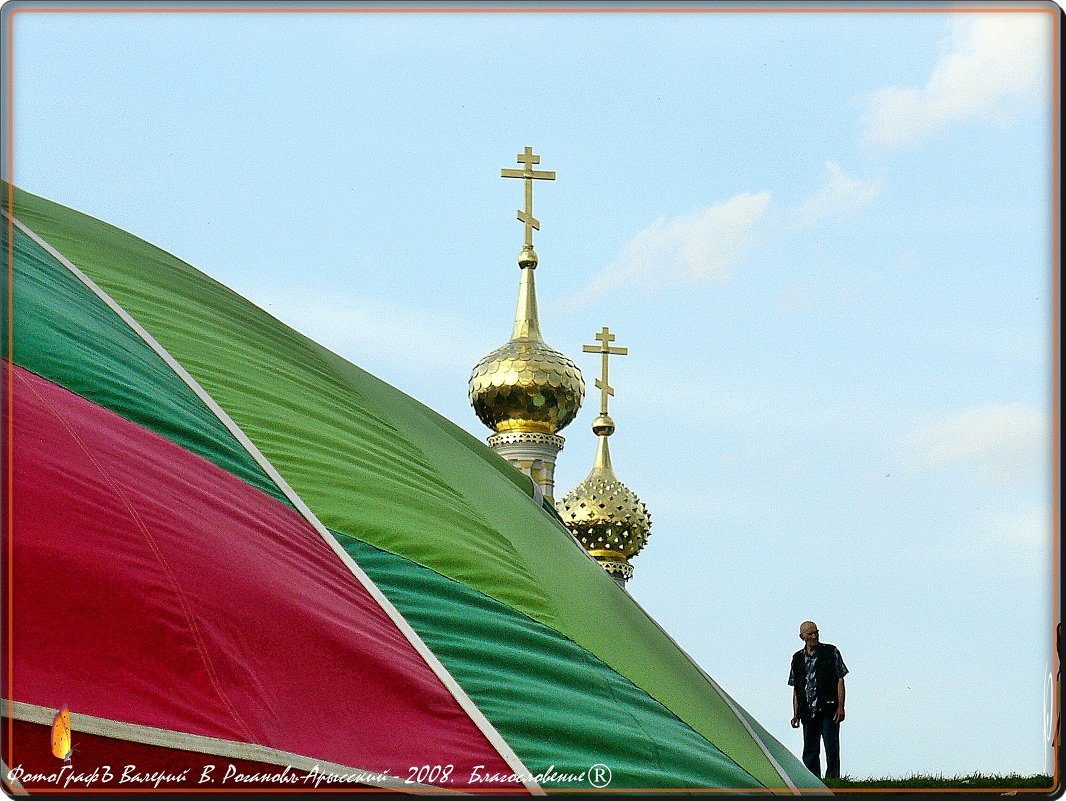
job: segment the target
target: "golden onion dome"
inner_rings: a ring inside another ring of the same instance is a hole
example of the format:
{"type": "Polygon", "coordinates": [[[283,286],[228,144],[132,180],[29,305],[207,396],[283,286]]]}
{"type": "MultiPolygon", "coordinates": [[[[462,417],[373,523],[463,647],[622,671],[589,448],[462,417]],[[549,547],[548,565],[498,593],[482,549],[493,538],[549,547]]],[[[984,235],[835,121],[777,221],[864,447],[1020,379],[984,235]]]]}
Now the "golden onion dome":
{"type": "Polygon", "coordinates": [[[570,359],[538,339],[517,338],[494,350],[480,361],[474,369],[469,382],[469,397],[476,414],[488,427],[499,433],[514,431],[556,433],[572,421],[576,415],[584,394],[584,384],[580,371],[570,359]]]}
{"type": "Polygon", "coordinates": [[[567,528],[607,572],[625,581],[632,576],[633,569],[628,560],[643,549],[650,535],[651,519],[647,507],[635,493],[618,480],[611,463],[607,438],[614,430],[614,422],[607,415],[600,415],[592,424],[600,439],[595,464],[587,478],[567,493],[557,505],[557,509],[567,528]]]}
{"type": "Polygon", "coordinates": [[[519,257],[521,276],[519,299],[511,340],[482,358],[475,367],[469,381],[469,399],[479,419],[496,432],[533,432],[555,434],[575,418],[584,396],[584,383],[580,370],[572,360],[545,343],[540,332],[533,275],[538,260],[531,246],[526,246],[519,257]]]}

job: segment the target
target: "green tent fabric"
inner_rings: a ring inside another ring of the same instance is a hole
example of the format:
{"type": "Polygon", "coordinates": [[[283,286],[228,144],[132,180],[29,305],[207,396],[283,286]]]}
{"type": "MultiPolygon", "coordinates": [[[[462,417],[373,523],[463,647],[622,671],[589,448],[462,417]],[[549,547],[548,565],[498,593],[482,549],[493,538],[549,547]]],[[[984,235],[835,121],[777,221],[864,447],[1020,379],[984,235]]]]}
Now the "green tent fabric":
{"type": "Polygon", "coordinates": [[[801,764],[719,689],[590,558],[554,517],[533,501],[531,482],[475,438],[421,404],[284,325],[222,285],[169,254],[113,226],[15,188],[11,216],[28,231],[4,226],[4,252],[13,255],[14,363],[175,442],[289,506],[293,502],[219,418],[139,334],[69,269],[78,269],[152,337],[225,412],[410,624],[530,770],[580,771],[597,762],[611,764],[615,787],[825,789],[801,764]]]}

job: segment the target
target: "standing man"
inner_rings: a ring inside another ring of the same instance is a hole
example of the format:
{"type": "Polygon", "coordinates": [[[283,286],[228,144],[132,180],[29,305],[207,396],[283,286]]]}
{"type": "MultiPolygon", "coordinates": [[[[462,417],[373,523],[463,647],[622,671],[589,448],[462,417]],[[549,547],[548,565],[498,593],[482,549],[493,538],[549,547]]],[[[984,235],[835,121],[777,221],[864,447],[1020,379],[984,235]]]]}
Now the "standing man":
{"type": "Polygon", "coordinates": [[[840,778],[839,727],[845,716],[845,690],[844,677],[848,672],[839,651],[834,645],[820,643],[817,625],[811,621],[805,621],[800,626],[799,635],[806,645],[793,655],[788,683],[793,689],[793,710],[792,727],[797,729],[802,721],[804,742],[802,759],[806,767],[816,776],[821,778],[820,759],[820,741],[824,740],[826,763],[825,778],[840,778]]]}

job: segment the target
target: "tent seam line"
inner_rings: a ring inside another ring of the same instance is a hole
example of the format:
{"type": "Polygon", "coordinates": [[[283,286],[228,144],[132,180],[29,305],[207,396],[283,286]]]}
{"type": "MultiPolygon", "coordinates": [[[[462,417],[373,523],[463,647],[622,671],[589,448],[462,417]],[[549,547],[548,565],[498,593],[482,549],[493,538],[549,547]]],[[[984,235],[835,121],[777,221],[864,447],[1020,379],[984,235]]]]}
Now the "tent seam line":
{"type": "MultiPolygon", "coordinates": [[[[720,755],[734,764],[742,772],[761,785],[761,781],[732,757],[659,698],[649,692],[588,648],[557,628],[507,604],[497,598],[403,555],[372,544],[355,535],[339,530],[329,529],[336,536],[351,540],[393,558],[408,562],[416,568],[431,573],[441,580],[461,586],[488,602],[505,607],[533,626],[543,628],[581,650],[583,661],[598,671],[602,669],[609,671],[611,675],[606,678],[612,697],[617,697],[612,682],[615,678],[627,683],[646,696],[649,700],[663,709],[672,719],[705,742],[720,755]]],[[[731,711],[744,723],[719,686],[712,681],[715,688],[731,711]]],[[[749,727],[745,726],[757,742],[759,737],[749,727]]],[[[675,647],[692,662],[690,657],[674,642],[675,647]]],[[[637,727],[644,731],[642,726],[627,713],[637,727]]],[[[700,669],[702,677],[709,679],[705,672],[700,669]]]]}

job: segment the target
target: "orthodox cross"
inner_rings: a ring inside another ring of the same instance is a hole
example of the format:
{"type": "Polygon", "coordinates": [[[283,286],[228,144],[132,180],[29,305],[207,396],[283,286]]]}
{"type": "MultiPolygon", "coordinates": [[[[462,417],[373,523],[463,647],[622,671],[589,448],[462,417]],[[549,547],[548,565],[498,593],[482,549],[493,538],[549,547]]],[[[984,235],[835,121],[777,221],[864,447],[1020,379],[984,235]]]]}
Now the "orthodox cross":
{"type": "Polygon", "coordinates": [[[628,355],[628,349],[620,347],[610,347],[609,342],[615,340],[615,335],[610,333],[608,327],[604,326],[600,332],[595,335],[595,339],[600,340],[600,345],[583,345],[583,353],[602,353],[602,379],[595,379],[595,387],[601,390],[601,415],[607,415],[608,395],[613,396],[615,390],[608,384],[608,361],[609,355],[628,355]]]}
{"type": "Polygon", "coordinates": [[[523,164],[523,169],[501,169],[501,177],[521,178],[525,180],[525,210],[517,210],[517,219],[525,224],[525,238],[524,243],[527,248],[532,248],[532,229],[540,229],[539,221],[533,217],[533,194],[532,183],[533,179],[554,180],[556,176],[555,171],[533,170],[532,165],[539,164],[541,157],[533,153],[532,147],[526,146],[522,154],[517,154],[516,162],[523,164]]]}

